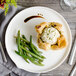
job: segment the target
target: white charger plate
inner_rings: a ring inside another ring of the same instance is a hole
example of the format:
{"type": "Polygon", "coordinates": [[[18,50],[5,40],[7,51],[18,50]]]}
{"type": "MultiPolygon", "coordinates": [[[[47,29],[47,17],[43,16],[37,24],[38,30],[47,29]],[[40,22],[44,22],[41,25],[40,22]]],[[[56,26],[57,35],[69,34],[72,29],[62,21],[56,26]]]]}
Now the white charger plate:
{"type": "Polygon", "coordinates": [[[68,55],[69,54],[72,42],[72,38],[71,33],[69,26],[64,18],[58,13],[52,9],[45,7],[39,6],[35,6],[37,7],[32,7],[25,9],[17,14],[11,21],[8,26],[7,31],[6,29],[5,42],[6,48],[8,53],[10,57],[17,66],[18,68],[23,69],[30,72],[38,73],[42,73],[50,71],[56,68],[61,65],[68,55]],[[36,25],[42,22],[58,22],[62,24],[63,25],[62,30],[65,32],[63,33],[66,38],[67,42],[67,46],[66,48],[55,51],[51,50],[47,51],[45,51],[39,48],[37,44],[37,34],[34,28],[35,26],[36,25]],[[14,50],[17,50],[17,47],[16,42],[14,36],[17,35],[18,30],[20,30],[21,34],[24,34],[29,41],[30,34],[31,35],[33,36],[33,41],[34,45],[36,45],[39,50],[43,52],[43,54],[46,58],[43,63],[44,64],[46,65],[44,66],[40,66],[34,65],[34,64],[30,62],[30,64],[26,63],[26,61],[21,57],[16,54],[14,50]],[[24,19],[25,19],[30,16],[37,15],[39,13],[44,15],[42,16],[46,19],[36,18],[35,18],[31,20],[26,23],[24,23],[24,19]]]}

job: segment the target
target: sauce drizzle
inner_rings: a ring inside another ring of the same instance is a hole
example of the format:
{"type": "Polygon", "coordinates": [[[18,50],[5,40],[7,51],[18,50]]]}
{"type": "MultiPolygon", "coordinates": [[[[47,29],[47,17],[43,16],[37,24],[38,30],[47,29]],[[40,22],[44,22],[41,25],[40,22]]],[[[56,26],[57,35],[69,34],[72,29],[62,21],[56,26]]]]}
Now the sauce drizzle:
{"type": "Polygon", "coordinates": [[[24,21],[25,23],[34,18],[43,18],[44,20],[44,17],[36,15],[37,16],[33,16],[27,17],[24,21]]]}

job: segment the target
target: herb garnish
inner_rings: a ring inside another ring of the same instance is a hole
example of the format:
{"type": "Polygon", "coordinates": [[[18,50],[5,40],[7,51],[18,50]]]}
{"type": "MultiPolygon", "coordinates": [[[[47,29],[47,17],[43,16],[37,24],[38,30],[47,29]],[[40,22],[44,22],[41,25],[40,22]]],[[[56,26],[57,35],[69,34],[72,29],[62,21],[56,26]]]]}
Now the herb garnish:
{"type": "Polygon", "coordinates": [[[3,5],[3,9],[5,10],[5,16],[7,14],[9,7],[9,5],[17,7],[17,0],[1,0],[0,3],[0,5],[3,5]]]}

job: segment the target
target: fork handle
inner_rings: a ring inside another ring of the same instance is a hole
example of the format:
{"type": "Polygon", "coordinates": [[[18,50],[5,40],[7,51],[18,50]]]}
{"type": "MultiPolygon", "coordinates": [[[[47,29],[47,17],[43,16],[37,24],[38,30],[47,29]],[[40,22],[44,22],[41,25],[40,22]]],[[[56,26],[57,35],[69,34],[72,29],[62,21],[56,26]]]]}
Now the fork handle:
{"type": "Polygon", "coordinates": [[[8,62],[7,61],[4,51],[0,40],[0,45],[2,56],[4,62],[8,62]]]}

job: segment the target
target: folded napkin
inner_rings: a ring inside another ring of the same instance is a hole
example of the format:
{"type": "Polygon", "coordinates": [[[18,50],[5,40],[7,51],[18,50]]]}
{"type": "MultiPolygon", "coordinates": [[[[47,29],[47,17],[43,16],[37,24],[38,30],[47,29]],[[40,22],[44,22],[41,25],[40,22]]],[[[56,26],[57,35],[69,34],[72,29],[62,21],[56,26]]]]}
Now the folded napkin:
{"type": "Polygon", "coordinates": [[[5,63],[2,61],[1,50],[0,51],[0,76],[5,76],[9,74],[10,72],[11,74],[11,76],[40,76],[40,74],[36,73],[31,73],[18,68],[16,66],[10,58],[7,53],[5,46],[5,32],[9,22],[10,22],[10,21],[14,16],[16,14],[23,9],[25,9],[23,7],[19,6],[16,8],[12,6],[10,6],[9,9],[8,13],[5,17],[4,12],[4,11],[0,9],[0,37],[3,47],[4,50],[7,58],[7,61],[9,62],[5,63]]]}

